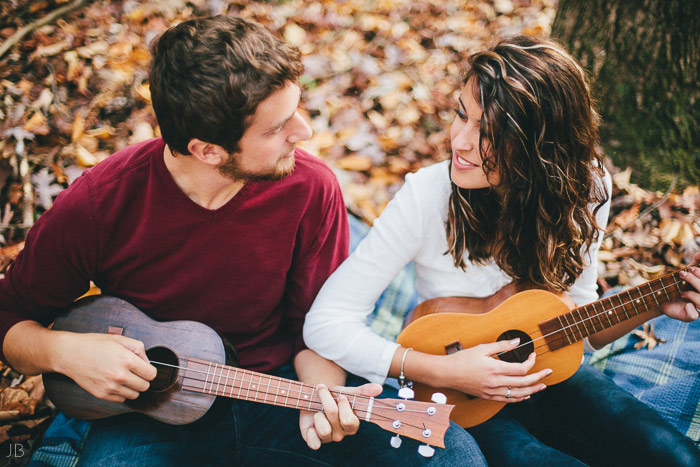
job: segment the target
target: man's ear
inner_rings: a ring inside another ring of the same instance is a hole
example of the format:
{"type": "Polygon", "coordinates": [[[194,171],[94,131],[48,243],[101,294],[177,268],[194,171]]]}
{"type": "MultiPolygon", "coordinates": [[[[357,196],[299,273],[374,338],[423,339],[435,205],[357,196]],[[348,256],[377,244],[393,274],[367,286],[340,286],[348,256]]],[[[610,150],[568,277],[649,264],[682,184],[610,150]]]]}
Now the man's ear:
{"type": "Polygon", "coordinates": [[[195,138],[192,138],[187,147],[192,156],[198,160],[208,165],[217,166],[224,162],[228,154],[221,146],[203,141],[195,138]]]}

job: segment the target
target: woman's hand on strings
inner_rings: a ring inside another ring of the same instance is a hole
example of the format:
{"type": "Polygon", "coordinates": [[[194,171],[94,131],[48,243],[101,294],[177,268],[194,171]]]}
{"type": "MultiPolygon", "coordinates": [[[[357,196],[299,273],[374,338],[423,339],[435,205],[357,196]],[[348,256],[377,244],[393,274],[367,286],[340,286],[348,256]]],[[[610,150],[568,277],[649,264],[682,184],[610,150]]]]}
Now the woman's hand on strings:
{"type": "Polygon", "coordinates": [[[316,385],[316,391],[321,401],[323,410],[322,412],[301,411],[299,423],[302,436],[310,448],[316,450],[324,443],[341,441],[346,436],[355,434],[359,428],[359,420],[352,409],[347,395],[359,395],[373,397],[379,395],[383,389],[380,384],[370,383],[357,387],[343,387],[339,386],[332,388],[333,391],[342,393],[336,400],[328,388],[322,384],[316,385]]]}
{"type": "Polygon", "coordinates": [[[148,389],[157,372],[156,368],[149,363],[143,343],[137,340],[123,336],[92,333],[65,333],[65,347],[58,357],[57,368],[84,389],[97,398],[109,401],[123,402],[127,399],[136,399],[140,394],[148,389]]]}
{"type": "Polygon", "coordinates": [[[695,266],[688,267],[687,271],[681,271],[680,277],[687,282],[688,286],[681,294],[681,299],[667,303],[661,306],[661,312],[670,317],[681,321],[688,322],[698,319],[700,312],[700,268],[697,263],[700,262],[700,253],[694,259],[695,266]]]}
{"type": "Polygon", "coordinates": [[[518,338],[511,341],[503,341],[475,346],[444,357],[449,360],[447,366],[450,380],[448,386],[474,396],[487,400],[510,403],[523,401],[535,393],[547,388],[541,381],[552,373],[552,369],[544,369],[532,374],[527,374],[534,366],[536,356],[534,352],[523,363],[510,363],[493,357],[501,353],[513,350],[519,343],[518,338]]]}

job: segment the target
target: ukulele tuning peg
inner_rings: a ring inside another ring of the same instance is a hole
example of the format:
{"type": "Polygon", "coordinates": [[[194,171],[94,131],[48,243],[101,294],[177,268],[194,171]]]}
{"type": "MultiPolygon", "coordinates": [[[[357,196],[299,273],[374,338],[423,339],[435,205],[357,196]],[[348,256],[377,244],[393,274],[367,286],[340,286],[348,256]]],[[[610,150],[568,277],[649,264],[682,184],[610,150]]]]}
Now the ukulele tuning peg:
{"type": "Polygon", "coordinates": [[[428,458],[433,456],[435,452],[435,449],[429,445],[425,444],[418,447],[418,453],[422,456],[428,458]]]}
{"type": "Polygon", "coordinates": [[[437,392],[437,393],[432,394],[431,399],[434,402],[438,404],[446,404],[447,400],[445,395],[442,393],[437,392]]]}
{"type": "Polygon", "coordinates": [[[402,442],[402,441],[399,435],[398,434],[392,437],[391,436],[390,443],[391,447],[395,448],[399,448],[401,446],[402,442]]]}
{"type": "Polygon", "coordinates": [[[413,390],[411,388],[407,387],[402,387],[398,392],[398,396],[404,399],[409,399],[413,398],[415,394],[413,390]]]}

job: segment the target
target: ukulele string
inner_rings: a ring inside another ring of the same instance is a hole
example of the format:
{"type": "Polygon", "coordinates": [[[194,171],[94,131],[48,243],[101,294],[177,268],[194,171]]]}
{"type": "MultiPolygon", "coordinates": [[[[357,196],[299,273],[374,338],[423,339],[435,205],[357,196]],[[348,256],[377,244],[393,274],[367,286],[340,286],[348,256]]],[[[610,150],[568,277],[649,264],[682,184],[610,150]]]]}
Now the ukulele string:
{"type": "MultiPolygon", "coordinates": [[[[151,363],[203,374],[210,374],[210,372],[170,364],[156,361],[150,361],[151,363]]],[[[296,390],[300,395],[291,397],[298,402],[308,402],[316,405],[315,410],[323,411],[323,407],[320,401],[307,401],[300,398],[302,391],[296,390]]],[[[381,399],[374,399],[374,406],[378,406],[386,409],[395,410],[395,407],[385,402],[381,399]]],[[[259,390],[256,390],[256,395],[251,398],[247,396],[247,400],[251,400],[255,402],[271,403],[266,397],[259,397],[259,390]]],[[[376,412],[371,412],[372,417],[386,421],[394,420],[395,418],[384,415],[376,412]]],[[[402,425],[419,430],[423,430],[426,426],[420,426],[404,421],[402,425]]],[[[366,407],[369,407],[369,403],[364,404],[364,407],[357,407],[363,405],[356,402],[351,405],[354,411],[356,407],[361,410],[367,413],[366,407]]],[[[224,384],[225,389],[229,389],[233,390],[234,388],[250,390],[250,385],[246,388],[233,384],[230,386],[224,384]]],[[[208,394],[226,396],[226,391],[220,391],[218,388],[221,384],[217,382],[217,389],[221,394],[209,392],[208,394]]],[[[425,411],[410,409],[405,409],[401,412],[414,412],[425,413],[425,411]]],[[[367,400],[371,397],[361,395],[357,395],[358,398],[367,400]]],[[[225,380],[231,379],[235,382],[237,379],[229,376],[223,376],[225,380]]],[[[241,379],[240,383],[252,383],[252,380],[245,380],[241,379]]],[[[304,383],[293,381],[291,382],[301,384],[303,388],[304,383]]],[[[206,379],[204,380],[194,380],[200,382],[205,382],[206,386],[206,379]]],[[[276,378],[282,381],[281,378],[270,376],[272,378],[276,378]]],[[[296,407],[300,410],[304,410],[304,408],[296,407]]],[[[333,394],[337,391],[329,391],[333,394]]],[[[310,405],[308,409],[313,409],[310,405]]],[[[214,384],[212,381],[212,389],[214,384]]],[[[208,393],[204,389],[204,393],[208,393]]],[[[334,400],[338,400],[335,396],[334,400]]]]}
{"type": "MultiPolygon", "coordinates": [[[[248,389],[250,392],[253,380],[238,379],[227,375],[222,377],[225,381],[223,386],[227,389],[248,389]],[[247,388],[242,385],[238,386],[234,384],[237,380],[241,383],[250,383],[247,388]],[[234,382],[229,387],[226,383],[229,379],[234,382]]],[[[351,405],[353,409],[357,407],[361,410],[365,410],[371,405],[367,402],[370,398],[369,396],[350,394],[345,394],[348,399],[351,395],[355,400],[351,405]]],[[[193,372],[209,375],[211,372],[150,360],[150,363],[193,372]]],[[[374,399],[373,405],[388,409],[396,409],[393,405],[387,403],[382,399],[374,399]]],[[[300,396],[294,396],[300,401],[320,404],[320,401],[305,401],[299,397],[303,394],[302,389],[288,390],[291,392],[298,392],[300,396]]],[[[329,389],[334,401],[339,401],[339,396],[343,393],[329,389]],[[335,394],[339,395],[336,398],[335,394]]],[[[426,411],[406,408],[401,412],[412,412],[423,413],[426,411]]],[[[214,383],[212,378],[211,384],[212,388],[216,384],[217,388],[222,385],[220,382],[214,383]]],[[[203,380],[200,379],[190,378],[196,381],[207,383],[207,379],[203,380]]],[[[305,383],[289,380],[293,383],[300,384],[304,387],[305,383]]],[[[265,376],[278,379],[281,383],[281,378],[269,375],[265,376]]],[[[265,399],[261,399],[256,402],[270,402],[265,399]]],[[[225,390],[220,395],[226,396],[225,390]]],[[[258,388],[255,392],[260,393],[258,388]]],[[[387,420],[391,417],[385,417],[387,420]]]]}
{"type": "MultiPolygon", "coordinates": [[[[604,310],[588,317],[584,319],[565,326],[560,329],[547,334],[543,335],[528,342],[520,344],[511,350],[502,352],[495,354],[497,357],[507,353],[511,352],[535,342],[565,331],[586,321],[591,320],[602,315],[605,315],[610,313],[618,308],[624,309],[626,305],[632,303],[635,299],[631,299],[625,302],[620,299],[620,304],[614,306],[606,311],[604,310]]],[[[664,291],[667,289],[678,285],[678,281],[675,281],[668,285],[661,284],[664,291]]],[[[651,292],[640,295],[637,299],[642,299],[649,296],[653,296],[655,291],[652,290],[651,292]]],[[[545,344],[534,348],[534,351],[546,346],[546,342],[545,344]]],[[[540,353],[539,356],[549,352],[550,351],[540,353]]],[[[612,298],[613,296],[607,298],[612,298]]]]}

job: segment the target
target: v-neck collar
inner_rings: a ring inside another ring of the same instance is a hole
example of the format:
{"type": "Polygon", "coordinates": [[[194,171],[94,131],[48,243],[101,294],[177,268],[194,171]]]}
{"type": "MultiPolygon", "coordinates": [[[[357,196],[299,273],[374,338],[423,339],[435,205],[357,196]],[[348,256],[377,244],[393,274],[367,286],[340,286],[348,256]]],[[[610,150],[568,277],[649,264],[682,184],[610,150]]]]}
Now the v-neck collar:
{"type": "MultiPolygon", "coordinates": [[[[212,220],[216,219],[236,210],[239,205],[247,199],[256,191],[257,183],[253,181],[247,181],[244,185],[233,197],[220,207],[215,209],[208,209],[198,204],[185,194],[177,184],[165,163],[165,143],[161,140],[156,155],[154,163],[157,174],[161,179],[169,192],[174,196],[177,203],[183,205],[194,215],[203,216],[212,220]]],[[[191,157],[189,156],[180,156],[183,157],[191,157]]]]}

